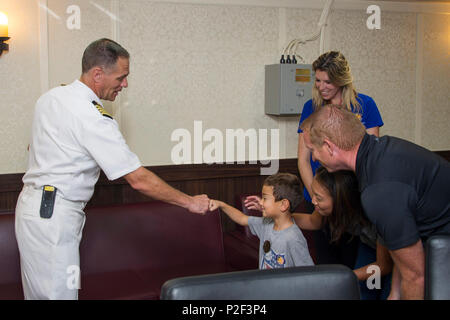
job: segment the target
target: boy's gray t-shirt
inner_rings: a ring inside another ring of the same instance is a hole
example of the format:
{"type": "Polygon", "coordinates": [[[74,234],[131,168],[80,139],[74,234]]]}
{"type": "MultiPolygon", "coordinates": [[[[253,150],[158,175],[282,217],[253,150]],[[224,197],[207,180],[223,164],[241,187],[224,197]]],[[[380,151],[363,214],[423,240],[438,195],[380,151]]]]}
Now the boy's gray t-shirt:
{"type": "Polygon", "coordinates": [[[248,224],[251,231],[254,235],[258,236],[260,240],[259,253],[259,269],[265,269],[282,268],[298,266],[307,266],[314,265],[308,249],[307,242],[298,226],[295,223],[288,228],[280,231],[273,230],[274,224],[272,220],[261,217],[250,216],[248,220],[248,224]],[[263,247],[265,241],[270,241],[270,250],[265,254],[263,247]]]}

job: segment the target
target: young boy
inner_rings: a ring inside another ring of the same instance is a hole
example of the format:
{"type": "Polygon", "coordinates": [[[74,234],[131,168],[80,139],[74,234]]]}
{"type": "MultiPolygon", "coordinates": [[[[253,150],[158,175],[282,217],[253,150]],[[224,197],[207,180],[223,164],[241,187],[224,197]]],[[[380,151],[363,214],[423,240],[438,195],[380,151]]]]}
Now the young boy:
{"type": "Polygon", "coordinates": [[[266,269],[313,265],[313,262],[309,253],[307,243],[300,229],[293,221],[291,214],[295,209],[301,200],[301,185],[298,177],[288,173],[279,173],[269,176],[263,183],[261,205],[263,209],[263,217],[258,217],[248,216],[223,202],[216,200],[210,200],[210,211],[220,208],[224,212],[235,222],[243,226],[249,226],[252,233],[258,236],[260,240],[259,259],[259,269],[266,269]]]}

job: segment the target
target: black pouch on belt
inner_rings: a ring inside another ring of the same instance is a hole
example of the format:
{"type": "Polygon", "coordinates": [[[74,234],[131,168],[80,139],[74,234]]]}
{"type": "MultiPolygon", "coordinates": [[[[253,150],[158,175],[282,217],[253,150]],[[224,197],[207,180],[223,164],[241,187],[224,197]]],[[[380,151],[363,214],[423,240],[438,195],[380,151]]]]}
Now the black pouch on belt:
{"type": "Polygon", "coordinates": [[[49,185],[45,185],[43,188],[42,201],[41,199],[40,216],[41,218],[45,218],[47,219],[52,217],[56,195],[57,188],[49,185]]]}

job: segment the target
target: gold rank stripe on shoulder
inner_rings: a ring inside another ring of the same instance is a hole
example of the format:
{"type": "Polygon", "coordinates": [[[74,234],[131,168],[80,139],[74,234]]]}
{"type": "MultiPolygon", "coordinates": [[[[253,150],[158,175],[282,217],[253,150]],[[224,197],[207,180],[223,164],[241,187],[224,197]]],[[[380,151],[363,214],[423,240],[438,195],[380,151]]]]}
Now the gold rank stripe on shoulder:
{"type": "Polygon", "coordinates": [[[113,119],[113,117],[99,104],[94,100],[95,101],[92,101],[93,104],[102,115],[108,118],[113,119]]]}

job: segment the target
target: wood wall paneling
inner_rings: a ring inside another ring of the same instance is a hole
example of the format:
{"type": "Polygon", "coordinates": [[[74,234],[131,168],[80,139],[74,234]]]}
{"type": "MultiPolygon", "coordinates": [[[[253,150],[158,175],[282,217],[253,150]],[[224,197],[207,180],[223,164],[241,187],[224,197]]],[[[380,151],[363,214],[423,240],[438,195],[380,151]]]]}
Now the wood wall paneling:
{"type": "MultiPolygon", "coordinates": [[[[190,195],[207,194],[210,198],[222,200],[235,206],[235,195],[260,192],[262,184],[266,176],[260,176],[260,164],[245,164],[212,164],[152,166],[146,167],[174,187],[190,195]]],[[[151,201],[151,199],[132,189],[124,179],[109,181],[102,172],[95,188],[94,194],[87,207],[151,201]]],[[[0,175],[0,214],[14,213],[16,202],[23,185],[22,181],[23,173],[0,175]]],[[[280,167],[279,171],[297,174],[297,159],[285,159],[280,161],[280,167]]],[[[234,228],[234,223],[226,216],[222,216],[224,230],[230,230],[234,228]]]]}
{"type": "MultiPolygon", "coordinates": [[[[211,164],[150,166],[146,167],[172,186],[190,195],[207,194],[210,198],[222,200],[235,206],[236,195],[260,192],[263,181],[267,177],[260,174],[261,164],[211,164]]],[[[96,185],[94,194],[87,207],[150,201],[151,199],[132,189],[123,178],[110,182],[102,172],[96,185]]],[[[22,181],[23,173],[7,174],[0,175],[0,214],[10,213],[14,211],[17,199],[23,185],[22,181]]],[[[279,163],[279,171],[292,173],[298,175],[297,164],[297,159],[281,159],[279,163]]],[[[434,152],[450,162],[450,150],[434,152]]],[[[222,217],[224,224],[224,229],[232,228],[234,224],[226,217],[222,217]]]]}

